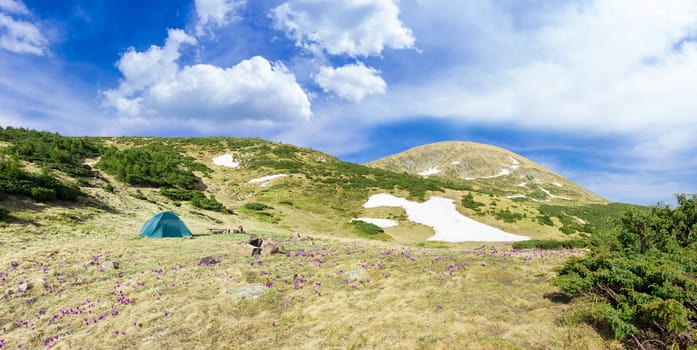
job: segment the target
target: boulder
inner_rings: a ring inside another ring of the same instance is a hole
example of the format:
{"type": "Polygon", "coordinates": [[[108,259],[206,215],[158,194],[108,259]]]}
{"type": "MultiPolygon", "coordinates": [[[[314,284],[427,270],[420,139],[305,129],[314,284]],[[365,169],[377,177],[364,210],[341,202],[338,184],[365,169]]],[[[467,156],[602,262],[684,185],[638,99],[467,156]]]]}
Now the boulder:
{"type": "Polygon", "coordinates": [[[100,266],[104,269],[119,269],[120,265],[119,262],[111,261],[112,260],[107,260],[100,266]]]}
{"type": "Polygon", "coordinates": [[[217,264],[221,262],[221,258],[219,257],[207,256],[205,257],[200,259],[198,263],[198,265],[206,265],[208,266],[217,264]]]}
{"type": "Polygon", "coordinates": [[[346,273],[346,277],[350,280],[358,280],[365,271],[365,270],[360,269],[362,270],[355,270],[349,271],[346,273]]]}
{"type": "Polygon", "coordinates": [[[264,255],[279,254],[285,254],[285,250],[283,246],[279,244],[279,243],[269,239],[262,242],[261,251],[264,255]]]}
{"type": "Polygon", "coordinates": [[[255,234],[252,234],[249,238],[247,243],[251,246],[258,248],[262,246],[263,242],[263,239],[262,239],[255,234]]]}
{"type": "Polygon", "coordinates": [[[252,248],[252,251],[251,256],[256,258],[257,257],[261,254],[262,248],[261,248],[264,241],[264,240],[257,236],[257,235],[254,234],[249,237],[248,241],[248,245],[252,248]]]}
{"type": "Polygon", "coordinates": [[[268,288],[261,284],[249,284],[247,285],[239,286],[233,290],[232,297],[233,300],[246,299],[255,299],[264,295],[267,293],[268,288]]]}
{"type": "Polygon", "coordinates": [[[17,288],[17,292],[21,293],[25,293],[34,286],[31,283],[27,282],[23,282],[19,284],[17,288]]]}

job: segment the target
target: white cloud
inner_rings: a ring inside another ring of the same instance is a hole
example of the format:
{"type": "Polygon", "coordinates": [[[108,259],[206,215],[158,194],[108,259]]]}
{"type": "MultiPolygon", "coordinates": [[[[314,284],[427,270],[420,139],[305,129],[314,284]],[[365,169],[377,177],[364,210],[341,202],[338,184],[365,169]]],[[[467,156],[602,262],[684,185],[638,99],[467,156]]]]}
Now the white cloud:
{"type": "Polygon", "coordinates": [[[0,9],[5,12],[0,12],[0,48],[13,52],[21,54],[25,54],[44,55],[48,49],[48,41],[41,32],[37,24],[16,18],[16,16],[30,16],[31,13],[21,1],[5,0],[0,0],[0,9]]]}
{"type": "Polygon", "coordinates": [[[42,64],[47,58],[33,56],[17,55],[7,51],[0,50],[0,107],[0,125],[10,125],[58,132],[69,135],[103,135],[106,130],[115,130],[104,119],[98,108],[94,104],[94,92],[92,85],[87,86],[61,71],[61,67],[42,64]]]}
{"type": "Polygon", "coordinates": [[[23,2],[18,0],[0,0],[0,9],[12,14],[29,14],[29,11],[23,2]]]}
{"type": "Polygon", "coordinates": [[[588,172],[579,183],[592,191],[601,195],[610,200],[620,200],[624,202],[646,205],[652,205],[662,201],[668,203],[675,203],[675,199],[674,195],[682,193],[697,193],[697,186],[688,179],[695,176],[694,172],[690,173],[668,174],[664,172],[648,172],[622,173],[604,172],[598,173],[588,172]]]}
{"type": "Polygon", "coordinates": [[[271,10],[270,14],[277,29],[285,31],[288,37],[295,40],[297,45],[312,51],[324,50],[333,55],[365,56],[374,55],[380,55],[385,47],[396,49],[412,48],[414,44],[414,38],[411,30],[404,25],[398,18],[399,8],[392,0],[357,0],[335,1],[301,0],[293,0],[284,3],[271,10]]]}
{"type": "Polygon", "coordinates": [[[181,55],[180,49],[183,44],[195,45],[197,43],[196,39],[190,36],[180,29],[170,29],[164,47],[160,47],[153,45],[145,52],[137,52],[135,49],[131,48],[125,53],[117,63],[117,66],[125,78],[120,87],[124,94],[129,95],[136,91],[141,90],[158,82],[175,79],[179,69],[177,62],[181,55]]]}
{"type": "Polygon", "coordinates": [[[198,20],[196,27],[197,35],[202,35],[206,26],[213,26],[222,27],[232,22],[237,16],[238,11],[245,6],[246,0],[195,0],[195,3],[198,20]]]}
{"type": "Polygon", "coordinates": [[[512,9],[502,2],[488,1],[486,5],[437,1],[404,4],[402,9],[404,21],[420,37],[421,55],[409,55],[409,66],[417,68],[390,80],[390,94],[347,109],[344,105],[332,112],[338,117],[368,115],[376,123],[385,123],[415,116],[432,116],[469,124],[504,125],[541,131],[580,132],[590,135],[617,135],[634,144],[632,157],[650,162],[679,156],[680,152],[695,151],[693,143],[685,142],[686,137],[671,137],[675,130],[697,131],[697,78],[697,2],[689,0],[658,1],[599,0],[557,3],[556,7],[512,9]]]}
{"type": "Polygon", "coordinates": [[[386,83],[379,75],[379,71],[373,68],[367,67],[360,61],[356,64],[346,65],[338,68],[334,68],[325,66],[321,67],[315,79],[316,83],[326,92],[333,92],[341,97],[358,103],[368,95],[375,94],[384,94],[386,90],[386,83]]]}
{"type": "Polygon", "coordinates": [[[170,30],[164,47],[153,46],[143,53],[132,49],[125,53],[116,65],[124,76],[118,89],[103,91],[104,104],[116,110],[121,117],[137,123],[170,117],[180,120],[199,120],[202,128],[207,128],[204,124],[237,121],[243,121],[269,124],[309,120],[312,115],[310,101],[289,70],[282,63],[271,63],[262,57],[256,56],[227,68],[206,64],[179,66],[181,44],[196,44],[196,40],[180,30],[170,30]]]}

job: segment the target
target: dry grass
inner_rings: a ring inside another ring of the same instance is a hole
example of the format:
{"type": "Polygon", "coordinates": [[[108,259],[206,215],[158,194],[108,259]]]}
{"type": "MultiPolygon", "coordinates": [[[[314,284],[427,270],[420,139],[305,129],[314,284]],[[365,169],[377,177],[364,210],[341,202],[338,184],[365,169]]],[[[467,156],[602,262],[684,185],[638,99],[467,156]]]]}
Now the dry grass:
{"type": "MultiPolygon", "coordinates": [[[[553,268],[574,252],[509,251],[502,246],[451,243],[440,249],[407,247],[396,244],[317,236],[312,246],[309,241],[283,241],[289,255],[276,255],[254,260],[240,235],[200,235],[194,239],[138,239],[135,228],[145,215],[137,211],[129,217],[80,210],[78,219],[62,210],[48,209],[39,216],[44,225],[11,224],[0,228],[0,335],[6,349],[23,348],[90,349],[102,348],[125,349],[249,349],[270,348],[309,349],[444,349],[545,348],[568,349],[602,348],[609,345],[586,325],[564,322],[563,315],[573,312],[574,304],[555,304],[543,296],[556,290],[548,284],[553,268]],[[232,300],[233,289],[249,283],[266,284],[268,293],[256,300],[232,300]],[[220,256],[222,263],[211,266],[197,264],[203,256],[220,256]],[[108,258],[121,264],[117,271],[100,266],[108,258]],[[25,293],[22,284],[30,286],[25,293]]],[[[254,233],[283,240],[286,234],[273,233],[260,226],[254,233]]],[[[196,233],[205,223],[190,217],[196,233]]]]}
{"type": "MultiPolygon", "coordinates": [[[[548,283],[553,274],[552,269],[574,252],[513,252],[505,245],[427,242],[422,247],[408,246],[431,236],[430,228],[407,222],[403,209],[385,208],[351,212],[324,210],[304,185],[304,179],[287,177],[277,181],[287,186],[274,190],[243,184],[243,174],[218,168],[207,181],[225,205],[237,210],[235,216],[194,209],[187,204],[176,205],[152,189],[139,189],[150,202],[129,196],[137,190],[114,182],[116,193],[105,192],[100,187],[83,189],[110,208],[105,210],[89,206],[53,207],[7,197],[2,203],[16,219],[12,224],[0,223],[0,341],[2,348],[109,349],[254,349],[277,348],[300,349],[454,349],[534,348],[569,349],[601,348],[611,346],[586,325],[564,321],[577,305],[557,304],[543,297],[556,290],[548,283]],[[242,235],[205,235],[209,227],[232,228],[240,225],[261,236],[285,240],[291,230],[316,237],[312,246],[309,240],[282,242],[290,255],[275,255],[258,261],[250,257],[242,235]],[[170,239],[139,239],[138,232],[147,218],[164,209],[178,214],[197,236],[192,240],[170,239]],[[396,218],[401,225],[386,231],[395,238],[395,243],[350,239],[354,234],[344,220],[363,214],[396,218]],[[235,288],[251,283],[270,284],[266,295],[254,300],[232,300],[235,288]],[[258,220],[253,213],[238,209],[249,200],[268,202],[277,224],[258,220]],[[221,263],[211,266],[197,264],[205,256],[221,257],[221,263]],[[121,263],[117,270],[101,267],[107,258],[121,263]],[[291,199],[292,205],[279,203],[291,199]]],[[[458,202],[462,193],[445,193],[458,202]]],[[[360,208],[361,202],[348,206],[360,208]]]]}

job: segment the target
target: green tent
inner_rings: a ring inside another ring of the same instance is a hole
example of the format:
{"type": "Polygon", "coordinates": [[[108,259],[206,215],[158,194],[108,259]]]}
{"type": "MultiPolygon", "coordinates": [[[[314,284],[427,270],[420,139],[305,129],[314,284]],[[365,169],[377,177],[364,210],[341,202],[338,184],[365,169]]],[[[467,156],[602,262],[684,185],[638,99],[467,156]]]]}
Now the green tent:
{"type": "Polygon", "coordinates": [[[182,237],[192,237],[191,233],[184,223],[178,216],[171,212],[162,212],[157,214],[147,221],[141,230],[141,236],[151,238],[182,237]]]}

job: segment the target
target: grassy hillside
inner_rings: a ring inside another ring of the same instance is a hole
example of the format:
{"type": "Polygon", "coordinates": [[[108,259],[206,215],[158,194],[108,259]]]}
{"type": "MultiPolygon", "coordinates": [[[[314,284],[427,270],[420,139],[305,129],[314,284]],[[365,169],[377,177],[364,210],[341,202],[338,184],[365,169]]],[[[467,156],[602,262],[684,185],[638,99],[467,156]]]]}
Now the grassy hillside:
{"type": "MultiPolygon", "coordinates": [[[[119,207],[126,197],[144,203],[157,203],[159,209],[187,211],[201,211],[206,215],[215,212],[232,214],[217,220],[225,223],[249,220],[273,224],[281,230],[319,233],[342,236],[361,236],[360,230],[348,224],[353,217],[368,216],[389,218],[399,221],[399,226],[386,229],[384,235],[372,237],[406,243],[423,241],[434,233],[430,228],[409,222],[403,209],[394,208],[363,209],[362,205],[372,193],[388,192],[418,201],[437,195],[453,199],[459,211],[482,222],[511,232],[539,239],[566,239],[591,234],[611,224],[618,211],[626,210],[629,206],[582,200],[537,201],[506,195],[500,182],[512,176],[486,180],[495,182],[473,184],[454,177],[426,177],[343,162],[328,154],[295,146],[247,138],[74,138],[28,130],[7,128],[0,131],[3,144],[0,164],[4,181],[0,193],[32,198],[41,202],[56,200],[107,207],[119,207]],[[236,169],[213,164],[212,158],[225,154],[232,155],[239,165],[236,169]],[[249,184],[250,180],[272,175],[287,175],[268,181],[249,184]],[[266,205],[266,210],[249,210],[244,207],[249,203],[260,203],[266,205]]],[[[517,160],[523,169],[534,169],[538,177],[552,176],[521,158],[517,160]]],[[[488,150],[492,157],[510,162],[509,154],[495,148],[488,150]]],[[[15,209],[4,204],[10,216],[15,209]]],[[[557,176],[553,182],[569,183],[557,176]]],[[[500,160],[489,160],[492,165],[500,160]]]]}
{"type": "Polygon", "coordinates": [[[400,153],[388,156],[369,163],[368,166],[399,172],[406,172],[432,178],[446,179],[464,185],[481,192],[514,199],[520,202],[534,202],[605,203],[604,199],[565,178],[522,156],[495,146],[470,142],[460,142],[448,141],[419,146],[400,153]]]}
{"type": "Polygon", "coordinates": [[[238,138],[68,138],[55,134],[8,128],[0,130],[0,217],[0,347],[5,348],[188,348],[322,348],[377,349],[525,348],[582,349],[621,346],[584,323],[587,299],[569,302],[552,283],[557,268],[584,251],[517,249],[505,244],[458,244],[424,241],[433,234],[430,228],[409,221],[403,208],[361,208],[371,194],[387,192],[417,201],[436,195],[454,199],[459,212],[512,233],[526,234],[534,238],[564,240],[587,237],[590,244],[601,245],[613,231],[617,214],[630,206],[582,201],[521,201],[496,194],[495,188],[473,187],[451,178],[430,178],[343,162],[323,152],[258,139],[238,138]],[[177,213],[194,233],[194,239],[140,240],[139,228],[155,213],[167,210],[177,213]],[[242,225],[250,233],[279,240],[287,254],[251,258],[245,235],[210,235],[210,228],[230,228],[242,225]],[[380,232],[370,225],[350,224],[349,219],[362,216],[394,219],[401,225],[380,232]],[[237,290],[254,285],[266,294],[256,299],[236,299],[237,290]],[[230,154],[240,166],[233,168],[213,164],[213,157],[230,154]],[[220,261],[214,265],[199,264],[207,255],[220,261]],[[20,151],[37,140],[49,145],[20,151]],[[302,240],[290,240],[291,232],[301,232],[302,240]],[[70,197],[59,195],[64,187],[73,191],[70,197]],[[256,182],[249,181],[272,175],[286,175],[256,182]],[[118,270],[104,263],[108,260],[118,262],[118,270]],[[54,160],[56,153],[65,155],[59,163],[54,160]]]}

